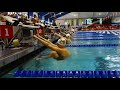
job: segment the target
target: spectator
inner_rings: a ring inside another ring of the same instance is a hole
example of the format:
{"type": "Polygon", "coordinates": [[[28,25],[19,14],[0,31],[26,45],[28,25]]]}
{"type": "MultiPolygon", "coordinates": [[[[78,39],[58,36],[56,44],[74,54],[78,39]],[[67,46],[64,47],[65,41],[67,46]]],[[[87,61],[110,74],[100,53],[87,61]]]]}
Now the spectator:
{"type": "Polygon", "coordinates": [[[35,15],[34,14],[34,19],[33,17],[31,21],[34,23],[39,23],[40,22],[39,18],[35,15]]]}

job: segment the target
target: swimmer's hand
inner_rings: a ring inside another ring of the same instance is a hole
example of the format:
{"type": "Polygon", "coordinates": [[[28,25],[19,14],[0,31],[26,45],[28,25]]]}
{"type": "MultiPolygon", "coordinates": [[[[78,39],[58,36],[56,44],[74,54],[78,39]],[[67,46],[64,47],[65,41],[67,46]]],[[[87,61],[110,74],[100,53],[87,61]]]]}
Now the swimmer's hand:
{"type": "Polygon", "coordinates": [[[42,39],[43,37],[38,34],[36,34],[36,36],[42,39]]]}
{"type": "Polygon", "coordinates": [[[54,33],[55,36],[57,33],[54,33]]]}
{"type": "Polygon", "coordinates": [[[38,35],[33,35],[34,38],[39,39],[37,36],[38,35]]]}
{"type": "Polygon", "coordinates": [[[32,36],[38,39],[39,38],[40,39],[44,37],[42,37],[38,34],[32,36]]]}
{"type": "Polygon", "coordinates": [[[38,34],[35,35],[33,35],[34,38],[39,39],[42,37],[38,34]]]}

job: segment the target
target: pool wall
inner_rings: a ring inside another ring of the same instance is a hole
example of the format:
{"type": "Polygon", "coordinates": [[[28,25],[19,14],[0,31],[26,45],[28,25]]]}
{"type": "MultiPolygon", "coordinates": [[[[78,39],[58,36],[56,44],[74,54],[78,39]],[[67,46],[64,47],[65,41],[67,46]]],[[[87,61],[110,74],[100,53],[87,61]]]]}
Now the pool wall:
{"type": "MultiPolygon", "coordinates": [[[[14,68],[21,64],[26,62],[30,59],[34,57],[47,48],[48,47],[46,47],[42,45],[38,46],[29,47],[18,52],[12,55],[10,55],[6,57],[0,58],[0,77],[14,68]]],[[[57,39],[52,41],[53,43],[57,42],[57,39]]]]}

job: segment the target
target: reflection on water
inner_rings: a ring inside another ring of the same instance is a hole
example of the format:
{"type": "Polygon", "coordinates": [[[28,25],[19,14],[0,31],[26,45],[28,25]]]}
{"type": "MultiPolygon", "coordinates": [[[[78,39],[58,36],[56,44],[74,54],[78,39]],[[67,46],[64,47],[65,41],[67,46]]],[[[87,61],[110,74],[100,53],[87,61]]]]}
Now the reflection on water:
{"type": "Polygon", "coordinates": [[[108,66],[107,68],[108,64],[108,60],[107,62],[103,57],[97,57],[95,58],[96,64],[95,62],[96,67],[95,65],[96,69],[97,70],[108,70],[108,66]]]}
{"type": "Polygon", "coordinates": [[[40,61],[39,60],[35,60],[35,66],[36,68],[40,68],[41,64],[40,66],[40,61]]]}
{"type": "Polygon", "coordinates": [[[96,67],[96,70],[120,70],[120,56],[116,55],[107,55],[105,58],[101,57],[96,57],[95,62],[96,60],[96,65],[95,63],[96,67]]]}

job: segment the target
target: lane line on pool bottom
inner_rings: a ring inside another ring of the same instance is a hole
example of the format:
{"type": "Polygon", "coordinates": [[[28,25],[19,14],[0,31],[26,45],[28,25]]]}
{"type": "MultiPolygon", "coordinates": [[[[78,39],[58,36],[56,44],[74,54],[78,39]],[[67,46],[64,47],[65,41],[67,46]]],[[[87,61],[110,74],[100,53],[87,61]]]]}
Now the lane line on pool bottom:
{"type": "Polygon", "coordinates": [[[66,47],[111,47],[120,46],[120,44],[87,44],[83,45],[66,45],[66,47]]]}

